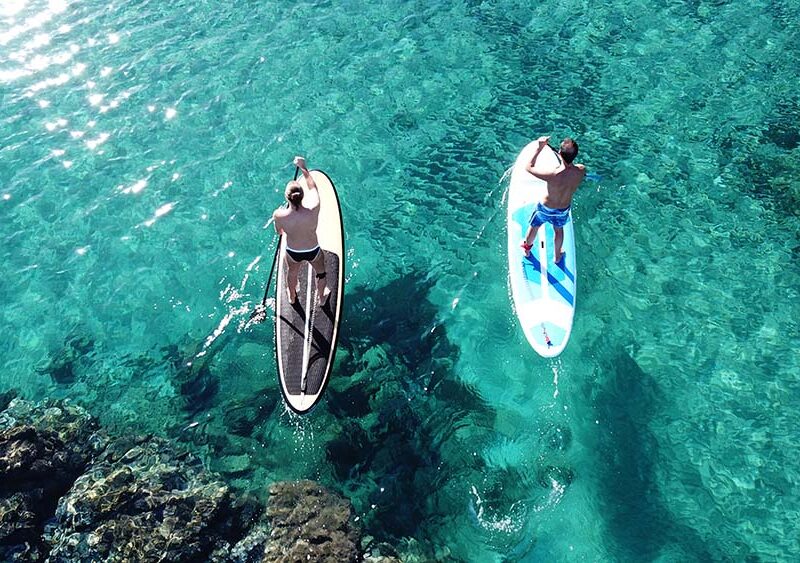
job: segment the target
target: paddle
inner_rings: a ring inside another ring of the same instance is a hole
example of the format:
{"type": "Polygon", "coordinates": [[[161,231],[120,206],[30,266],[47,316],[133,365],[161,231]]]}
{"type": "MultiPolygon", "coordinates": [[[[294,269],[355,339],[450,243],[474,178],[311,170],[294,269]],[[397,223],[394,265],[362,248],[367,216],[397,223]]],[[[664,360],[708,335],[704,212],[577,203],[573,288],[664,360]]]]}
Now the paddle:
{"type": "MultiPolygon", "coordinates": [[[[280,250],[282,235],[280,235],[277,241],[272,264],[266,285],[264,295],[261,304],[255,308],[250,317],[248,322],[256,324],[263,322],[266,318],[266,303],[270,286],[280,250]]],[[[293,179],[297,180],[299,169],[296,165],[293,179]]]]}

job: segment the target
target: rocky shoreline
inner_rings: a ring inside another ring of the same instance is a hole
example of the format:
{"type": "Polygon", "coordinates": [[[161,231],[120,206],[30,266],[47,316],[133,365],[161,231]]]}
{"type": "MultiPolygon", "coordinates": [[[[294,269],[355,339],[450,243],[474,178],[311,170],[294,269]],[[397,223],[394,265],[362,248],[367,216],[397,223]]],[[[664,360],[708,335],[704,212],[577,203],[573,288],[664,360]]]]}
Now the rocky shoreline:
{"type": "Polygon", "coordinates": [[[215,474],[206,470],[193,454],[176,449],[175,444],[155,436],[110,436],[86,410],[68,401],[47,401],[35,404],[6,393],[0,402],[0,560],[66,562],[86,561],[253,562],[310,561],[391,563],[398,560],[390,546],[372,544],[359,527],[350,502],[312,481],[271,483],[267,503],[234,492],[215,474]]]}

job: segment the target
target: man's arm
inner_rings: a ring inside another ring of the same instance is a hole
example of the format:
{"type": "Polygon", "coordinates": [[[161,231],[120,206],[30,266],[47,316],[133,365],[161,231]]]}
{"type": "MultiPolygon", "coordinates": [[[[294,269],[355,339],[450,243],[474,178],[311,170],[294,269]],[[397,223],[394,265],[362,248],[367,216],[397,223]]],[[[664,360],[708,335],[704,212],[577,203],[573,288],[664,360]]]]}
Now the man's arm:
{"type": "Polygon", "coordinates": [[[556,171],[542,171],[536,169],[536,161],[541,152],[548,144],[549,136],[543,136],[538,139],[538,145],[536,150],[530,163],[526,168],[529,173],[540,179],[547,181],[555,177],[556,175],[556,171]]]}

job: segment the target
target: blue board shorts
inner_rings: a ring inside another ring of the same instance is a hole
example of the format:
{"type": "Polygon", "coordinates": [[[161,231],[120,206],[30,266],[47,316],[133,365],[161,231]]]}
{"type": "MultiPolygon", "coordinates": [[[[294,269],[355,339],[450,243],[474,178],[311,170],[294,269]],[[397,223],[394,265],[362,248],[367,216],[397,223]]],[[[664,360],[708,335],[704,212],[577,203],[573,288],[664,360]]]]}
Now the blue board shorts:
{"type": "Polygon", "coordinates": [[[550,208],[538,202],[536,209],[531,217],[530,224],[534,229],[539,227],[546,222],[552,224],[554,228],[561,228],[569,221],[570,217],[569,213],[570,207],[563,209],[556,209],[550,208]]]}

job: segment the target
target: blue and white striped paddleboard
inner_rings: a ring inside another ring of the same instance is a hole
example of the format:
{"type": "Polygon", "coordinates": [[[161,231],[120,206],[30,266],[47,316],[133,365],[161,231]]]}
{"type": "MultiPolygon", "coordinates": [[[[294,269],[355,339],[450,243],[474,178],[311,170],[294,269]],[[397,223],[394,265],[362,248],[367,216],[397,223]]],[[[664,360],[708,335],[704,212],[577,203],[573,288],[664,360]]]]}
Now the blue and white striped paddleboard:
{"type": "MultiPolygon", "coordinates": [[[[552,225],[545,223],[539,230],[529,256],[525,257],[520,244],[524,238],[537,203],[546,196],[546,183],[530,174],[526,169],[531,160],[537,144],[535,140],[527,145],[518,156],[512,171],[509,190],[507,223],[508,234],[509,275],[514,307],[528,342],[542,357],[555,357],[565,349],[571,333],[575,309],[577,276],[574,228],[572,218],[564,227],[564,239],[562,247],[565,255],[559,264],[555,264],[553,247],[554,231],[552,225]]],[[[537,167],[559,166],[557,156],[550,147],[545,147],[537,160],[537,167]]]]}

